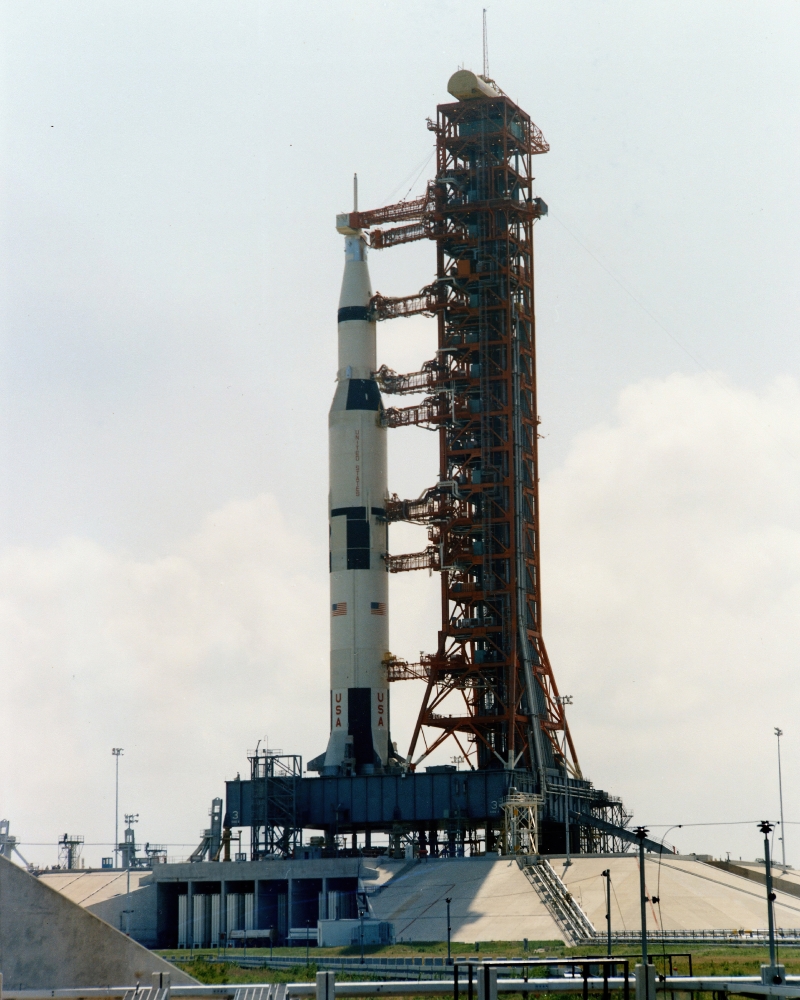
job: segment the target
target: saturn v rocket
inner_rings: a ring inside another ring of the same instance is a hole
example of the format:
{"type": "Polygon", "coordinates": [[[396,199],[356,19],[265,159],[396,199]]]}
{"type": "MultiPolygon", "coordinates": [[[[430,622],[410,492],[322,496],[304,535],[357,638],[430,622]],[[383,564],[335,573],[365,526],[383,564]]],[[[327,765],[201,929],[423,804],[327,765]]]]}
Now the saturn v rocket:
{"type": "Polygon", "coordinates": [[[330,691],[331,731],[326,753],[308,764],[323,775],[380,773],[393,754],[389,733],[389,696],[386,661],[388,649],[388,576],[383,558],[387,550],[385,503],[387,495],[387,453],[386,428],[381,425],[382,398],[374,374],[376,367],[376,325],[370,309],[371,291],[365,234],[348,226],[349,215],[337,217],[337,229],[345,237],[345,263],[338,313],[338,357],[337,384],[329,415],[330,648],[330,691]]]}

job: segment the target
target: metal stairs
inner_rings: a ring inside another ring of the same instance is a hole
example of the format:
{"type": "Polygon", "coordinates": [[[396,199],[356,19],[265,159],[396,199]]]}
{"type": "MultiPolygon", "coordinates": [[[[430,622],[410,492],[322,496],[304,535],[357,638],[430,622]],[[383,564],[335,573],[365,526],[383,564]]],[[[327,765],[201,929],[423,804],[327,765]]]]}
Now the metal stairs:
{"type": "Polygon", "coordinates": [[[541,901],[546,907],[565,936],[568,944],[573,946],[596,936],[597,932],[595,928],[547,859],[540,856],[523,856],[518,859],[518,864],[534,888],[541,901]]]}

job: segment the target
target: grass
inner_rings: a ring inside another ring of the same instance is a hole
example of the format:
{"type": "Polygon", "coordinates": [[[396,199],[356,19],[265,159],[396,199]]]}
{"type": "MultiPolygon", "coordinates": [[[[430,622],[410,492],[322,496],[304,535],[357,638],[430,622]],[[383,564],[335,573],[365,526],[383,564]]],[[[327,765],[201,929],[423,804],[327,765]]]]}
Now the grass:
{"type": "MultiPolygon", "coordinates": [[[[207,959],[217,953],[212,949],[196,953],[191,961],[175,949],[159,952],[201,982],[206,984],[239,983],[306,982],[314,980],[317,969],[314,959],[326,956],[359,956],[359,947],[313,948],[310,952],[310,963],[306,965],[304,948],[274,948],[273,957],[291,957],[299,960],[289,969],[241,968],[235,964],[236,957],[244,953],[239,949],[228,951],[231,962],[223,963],[212,962],[207,959]]],[[[768,963],[768,950],[763,947],[697,945],[667,946],[666,953],[692,952],[694,976],[731,976],[758,975],[761,965],[768,963]]],[[[452,944],[452,957],[503,958],[526,958],[522,942],[497,942],[481,942],[479,949],[459,941],[452,944]]],[[[444,942],[418,942],[364,948],[366,957],[422,957],[445,956],[448,948],[444,942]]],[[[566,948],[561,942],[545,941],[529,941],[528,958],[599,956],[604,949],[566,948]]],[[[784,949],[778,955],[788,974],[800,974],[800,950],[784,949]]],[[[615,946],[613,954],[631,956],[632,966],[637,960],[636,946],[615,946]]],[[[650,956],[661,972],[663,950],[657,945],[651,945],[650,956]]],[[[676,958],[674,964],[675,974],[688,974],[688,961],[684,958],[676,958]]],[[[337,974],[337,979],[373,978],[373,974],[337,974]]],[[[247,956],[269,956],[269,949],[248,949],[247,956]]]]}
{"type": "MultiPolygon", "coordinates": [[[[759,975],[761,964],[769,964],[769,953],[767,947],[752,947],[732,945],[707,946],[698,944],[667,946],[666,953],[692,952],[693,974],[697,976],[734,976],[759,975]]],[[[800,953],[795,949],[779,950],[778,961],[785,965],[787,974],[800,974],[800,953]]],[[[663,965],[662,955],[664,951],[659,944],[651,943],[649,951],[650,957],[661,973],[663,965]]],[[[686,959],[676,959],[674,966],[676,974],[688,974],[688,964],[686,959]]],[[[622,947],[613,949],[615,954],[637,954],[635,947],[626,949],[622,947]]],[[[569,953],[577,953],[580,949],[569,949],[569,953]]]]}
{"type": "MultiPolygon", "coordinates": [[[[200,982],[208,985],[231,984],[298,982],[314,981],[317,966],[303,964],[287,970],[280,970],[257,968],[243,968],[227,963],[213,963],[208,961],[205,955],[189,961],[177,961],[173,963],[200,982]]],[[[166,957],[172,957],[175,952],[164,952],[166,957]]]]}
{"type": "MultiPolygon", "coordinates": [[[[447,942],[410,942],[384,946],[364,946],[365,957],[442,957],[447,955],[447,942]]],[[[478,945],[453,941],[451,948],[453,956],[468,955],[502,957],[523,957],[523,942],[482,942],[478,945]]],[[[315,957],[356,957],[360,955],[360,945],[324,948],[312,947],[309,952],[311,960],[315,957]]],[[[529,941],[529,956],[534,957],[535,950],[552,956],[564,953],[564,944],[559,941],[529,941]]],[[[298,967],[305,967],[305,945],[298,947],[276,947],[271,954],[276,958],[296,958],[298,967]]],[[[247,948],[247,956],[270,956],[270,948],[247,948]]],[[[195,956],[218,954],[215,948],[201,950],[195,949],[195,956]]],[[[169,957],[181,954],[176,948],[159,951],[162,956],[169,957]]],[[[244,954],[243,949],[228,949],[228,956],[240,956],[244,954]]]]}

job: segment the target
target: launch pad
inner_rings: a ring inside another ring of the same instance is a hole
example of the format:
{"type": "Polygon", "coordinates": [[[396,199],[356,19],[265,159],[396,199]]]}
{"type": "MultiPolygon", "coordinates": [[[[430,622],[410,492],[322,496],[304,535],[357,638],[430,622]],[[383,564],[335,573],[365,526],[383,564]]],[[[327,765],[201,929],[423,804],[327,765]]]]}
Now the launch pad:
{"type": "Polygon", "coordinates": [[[251,858],[296,856],[304,828],[323,832],[312,845],[321,852],[370,851],[373,832],[388,834],[390,854],[441,855],[620,851],[633,839],[622,802],[593,787],[582,773],[565,714],[571,699],[560,696],[543,637],[540,556],[538,433],[533,231],[548,207],[534,192],[533,159],[550,148],[530,117],[489,78],[460,69],[447,84],[456,101],[438,106],[436,120],[427,121],[436,142],[436,174],[420,198],[368,211],[355,210],[337,217],[337,229],[345,239],[345,264],[339,308],[337,386],[329,418],[329,505],[331,597],[330,732],[326,750],[306,765],[320,777],[304,777],[299,757],[254,752],[249,781],[227,782],[227,826],[251,828],[251,858]],[[412,663],[388,651],[389,573],[435,570],[441,579],[441,625],[433,650],[412,663]],[[388,492],[386,435],[395,427],[417,426],[438,432],[440,461],[437,479],[415,500],[388,492]],[[389,297],[371,292],[367,253],[422,239],[436,243],[436,278],[411,296],[389,297]],[[416,315],[436,318],[436,353],[413,373],[400,374],[377,364],[376,323],[416,315]],[[407,750],[400,751],[390,731],[390,685],[399,682],[424,684],[419,715],[407,750]],[[418,553],[389,554],[390,525],[403,521],[427,527],[428,546],[418,553]],[[465,768],[429,766],[431,753],[448,744],[465,768]],[[423,395],[411,406],[384,407],[383,395],[423,395]]]}
{"type": "MultiPolygon", "coordinates": [[[[389,835],[388,856],[456,857],[486,853],[564,853],[567,834],[570,840],[570,853],[618,853],[639,840],[623,826],[627,819],[621,802],[583,780],[570,779],[566,790],[562,775],[553,772],[544,802],[538,797],[535,777],[525,770],[456,770],[455,766],[432,766],[421,772],[343,776],[299,777],[286,762],[300,759],[261,754],[250,758],[252,779],[226,782],[227,813],[231,826],[251,829],[251,860],[299,856],[335,857],[378,854],[371,841],[374,833],[389,835]],[[303,829],[324,831],[311,851],[303,849],[303,829]]],[[[660,847],[648,842],[648,850],[660,847]]]]}

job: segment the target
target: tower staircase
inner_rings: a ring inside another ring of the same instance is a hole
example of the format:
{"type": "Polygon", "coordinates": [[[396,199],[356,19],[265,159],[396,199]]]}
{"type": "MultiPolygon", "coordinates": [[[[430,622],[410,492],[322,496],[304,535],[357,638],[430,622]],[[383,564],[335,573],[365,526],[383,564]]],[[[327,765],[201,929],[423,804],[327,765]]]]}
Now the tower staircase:
{"type": "Polygon", "coordinates": [[[534,888],[537,894],[565,936],[567,944],[572,946],[595,937],[598,932],[547,859],[541,856],[528,855],[518,858],[518,864],[534,888]]]}

